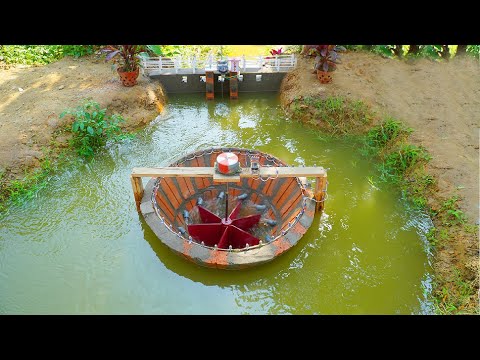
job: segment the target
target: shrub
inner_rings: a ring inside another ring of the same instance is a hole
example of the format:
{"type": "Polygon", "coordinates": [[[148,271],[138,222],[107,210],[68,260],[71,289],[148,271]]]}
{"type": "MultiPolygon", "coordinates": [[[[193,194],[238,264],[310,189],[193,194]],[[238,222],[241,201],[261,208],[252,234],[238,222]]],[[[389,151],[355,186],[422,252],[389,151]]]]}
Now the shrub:
{"type": "Polygon", "coordinates": [[[106,115],[106,109],[100,109],[99,103],[89,100],[75,109],[68,109],[60,114],[60,119],[68,114],[74,117],[71,129],[73,136],[71,143],[76,149],[78,154],[88,158],[92,156],[97,148],[105,145],[108,139],[112,139],[118,137],[122,132],[119,124],[125,121],[120,115],[116,114],[109,116],[106,115]]]}

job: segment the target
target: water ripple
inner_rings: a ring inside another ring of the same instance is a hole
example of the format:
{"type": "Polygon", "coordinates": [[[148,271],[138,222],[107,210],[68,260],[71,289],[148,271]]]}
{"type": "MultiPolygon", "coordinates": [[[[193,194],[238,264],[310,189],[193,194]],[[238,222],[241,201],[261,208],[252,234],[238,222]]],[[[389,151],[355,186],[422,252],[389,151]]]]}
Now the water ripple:
{"type": "Polygon", "coordinates": [[[245,94],[235,103],[219,98],[207,103],[200,94],[189,96],[171,96],[165,114],[157,118],[134,139],[109,145],[91,162],[81,163],[54,177],[47,188],[40,191],[36,199],[23,205],[11,207],[9,213],[0,219],[0,313],[109,314],[181,314],[276,313],[280,314],[371,313],[431,313],[431,307],[426,296],[431,289],[429,270],[430,248],[425,236],[432,225],[427,215],[410,209],[392,192],[373,188],[368,179],[372,176],[370,163],[357,155],[351,143],[337,140],[319,140],[314,132],[296,122],[285,120],[276,95],[245,94]],[[166,166],[185,153],[213,146],[253,147],[274,154],[290,164],[310,166],[317,165],[329,168],[329,196],[322,217],[316,216],[310,229],[295,247],[271,263],[247,271],[225,272],[201,268],[176,256],[158,240],[136,211],[129,178],[132,167],[141,166],[166,166]]]}

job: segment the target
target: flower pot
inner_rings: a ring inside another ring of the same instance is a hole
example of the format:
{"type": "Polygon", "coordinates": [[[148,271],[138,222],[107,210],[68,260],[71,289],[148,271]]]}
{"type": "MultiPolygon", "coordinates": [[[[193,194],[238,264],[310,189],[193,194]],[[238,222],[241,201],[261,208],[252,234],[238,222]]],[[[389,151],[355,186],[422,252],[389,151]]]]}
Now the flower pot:
{"type": "Polygon", "coordinates": [[[326,83],[330,83],[332,82],[332,78],[333,72],[327,72],[319,70],[317,70],[317,77],[320,82],[325,84],[326,83]]]}
{"type": "Polygon", "coordinates": [[[133,86],[137,83],[137,79],[139,75],[139,68],[137,67],[138,68],[134,71],[128,72],[124,72],[123,69],[119,68],[118,67],[117,71],[124,86],[129,87],[133,86]]]}

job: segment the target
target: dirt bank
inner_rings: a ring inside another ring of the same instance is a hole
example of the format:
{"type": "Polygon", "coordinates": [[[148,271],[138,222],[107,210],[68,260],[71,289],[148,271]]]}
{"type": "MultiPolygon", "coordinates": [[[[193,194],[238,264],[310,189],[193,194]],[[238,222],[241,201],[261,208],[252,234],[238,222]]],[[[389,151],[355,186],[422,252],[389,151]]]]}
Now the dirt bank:
{"type": "Polygon", "coordinates": [[[415,130],[411,137],[412,141],[427,148],[433,157],[430,163],[430,171],[439,177],[439,191],[449,194],[457,191],[462,198],[460,206],[473,223],[479,220],[479,153],[480,91],[480,63],[471,57],[456,58],[447,63],[437,63],[424,58],[410,63],[389,59],[384,59],[371,53],[347,53],[342,56],[343,63],[334,74],[334,83],[322,86],[312,73],[313,60],[300,58],[298,68],[283,82],[282,101],[284,105],[290,103],[294,97],[313,95],[340,95],[346,97],[361,99],[382,114],[392,116],[400,120],[415,130]]]}
{"type": "Polygon", "coordinates": [[[0,71],[0,174],[4,174],[3,180],[23,177],[24,169],[37,167],[43,156],[42,148],[50,146],[53,140],[58,144],[66,143],[67,135],[56,136],[68,119],[59,120],[59,114],[66,109],[78,106],[85,98],[91,98],[112,113],[118,112],[127,120],[123,127],[130,130],[148,123],[161,111],[165,100],[165,95],[159,83],[140,76],[136,86],[129,88],[122,86],[116,73],[112,71],[111,66],[93,58],[84,58],[76,59],[67,57],[59,61],[42,67],[17,67],[0,71]]]}
{"type": "MultiPolygon", "coordinates": [[[[320,84],[313,72],[313,59],[300,58],[297,69],[287,75],[282,84],[281,95],[282,103],[285,108],[296,98],[310,96],[341,96],[352,99],[360,99],[369,105],[378,114],[377,121],[389,114],[415,130],[409,139],[411,143],[424,146],[433,157],[425,169],[437,179],[436,192],[428,199],[431,209],[439,209],[443,201],[457,194],[460,198],[459,207],[467,215],[469,222],[478,224],[479,218],[479,131],[480,109],[480,63],[475,59],[469,57],[455,58],[449,62],[440,63],[425,59],[406,62],[397,60],[385,59],[372,53],[345,53],[342,58],[342,63],[334,74],[334,82],[327,85],[320,84]]],[[[478,239],[477,234],[460,230],[453,233],[449,230],[448,236],[437,249],[434,267],[438,279],[457,281],[455,269],[459,269],[465,280],[474,282],[478,290],[479,255],[478,239]]],[[[471,297],[469,303],[478,305],[478,298],[471,297]]],[[[449,285],[440,284],[440,288],[449,285]]],[[[438,220],[435,225],[441,226],[438,220]]]]}

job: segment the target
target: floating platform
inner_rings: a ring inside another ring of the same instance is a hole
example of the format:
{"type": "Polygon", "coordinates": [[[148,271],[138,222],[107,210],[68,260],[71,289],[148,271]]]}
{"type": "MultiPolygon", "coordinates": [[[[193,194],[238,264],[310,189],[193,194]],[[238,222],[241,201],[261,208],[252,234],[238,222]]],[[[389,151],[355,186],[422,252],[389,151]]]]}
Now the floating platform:
{"type": "Polygon", "coordinates": [[[322,212],[326,191],[326,170],[321,167],[290,167],[280,159],[260,151],[236,148],[213,148],[192,153],[177,160],[168,167],[158,168],[134,168],[131,177],[137,207],[147,223],[162,243],[184,258],[202,266],[231,270],[247,268],[269,262],[296,245],[312,224],[316,209],[322,212]],[[236,174],[227,175],[219,173],[216,168],[217,156],[223,153],[234,153],[240,165],[236,174]],[[315,191],[311,189],[306,177],[316,177],[315,191]],[[143,190],[141,177],[151,177],[143,190]],[[258,170],[252,170],[252,162],[258,163],[258,170]]]}

